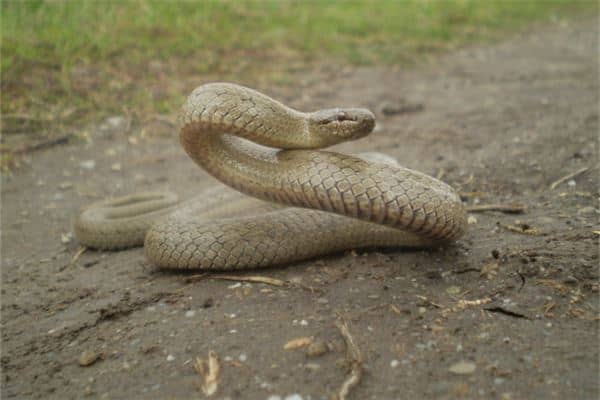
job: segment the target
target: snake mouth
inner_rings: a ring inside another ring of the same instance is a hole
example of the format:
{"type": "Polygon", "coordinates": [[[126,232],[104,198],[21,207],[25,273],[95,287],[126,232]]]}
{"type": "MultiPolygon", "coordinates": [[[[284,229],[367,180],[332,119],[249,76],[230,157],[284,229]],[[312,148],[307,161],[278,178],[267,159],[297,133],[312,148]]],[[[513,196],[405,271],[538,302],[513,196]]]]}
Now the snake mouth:
{"type": "Polygon", "coordinates": [[[315,130],[320,132],[323,136],[336,137],[340,140],[352,140],[360,138],[370,133],[375,125],[375,117],[371,112],[365,109],[357,108],[336,108],[332,109],[324,109],[312,113],[311,118],[314,123],[315,130]]]}
{"type": "Polygon", "coordinates": [[[359,118],[355,115],[350,114],[344,111],[338,111],[338,112],[324,118],[317,123],[324,125],[332,123],[353,122],[358,122],[359,118]]]}

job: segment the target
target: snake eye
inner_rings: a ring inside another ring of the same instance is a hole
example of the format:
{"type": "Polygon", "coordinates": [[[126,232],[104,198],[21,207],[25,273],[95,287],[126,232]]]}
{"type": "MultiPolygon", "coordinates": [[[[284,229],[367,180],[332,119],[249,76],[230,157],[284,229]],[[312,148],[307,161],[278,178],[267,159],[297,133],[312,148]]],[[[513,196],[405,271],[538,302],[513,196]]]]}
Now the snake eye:
{"type": "Polygon", "coordinates": [[[354,122],[357,120],[353,116],[344,111],[340,111],[338,112],[323,119],[322,119],[320,123],[323,124],[335,123],[344,122],[354,122]]]}

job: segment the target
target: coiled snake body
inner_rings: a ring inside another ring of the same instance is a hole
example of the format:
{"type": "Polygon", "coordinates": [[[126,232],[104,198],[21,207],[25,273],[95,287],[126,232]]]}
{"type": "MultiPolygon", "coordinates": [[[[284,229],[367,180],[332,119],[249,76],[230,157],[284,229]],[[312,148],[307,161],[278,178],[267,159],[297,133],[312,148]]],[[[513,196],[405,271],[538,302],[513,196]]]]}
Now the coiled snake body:
{"type": "Polygon", "coordinates": [[[158,266],[164,268],[238,269],[282,264],[352,248],[402,246],[420,247],[440,245],[458,238],[466,228],[466,213],[459,197],[448,185],[424,174],[398,166],[390,157],[378,154],[354,156],[315,149],[362,137],[370,133],[374,126],[374,115],[365,109],[333,109],[304,113],[292,109],[254,90],[229,83],[213,83],[200,86],[192,92],[182,109],[180,140],[187,154],[199,165],[223,183],[254,198],[242,196],[238,192],[223,188],[213,189],[186,204],[177,204],[176,196],[168,193],[148,193],[109,200],[89,207],[76,219],[75,232],[80,243],[93,248],[116,249],[144,245],[147,257],[158,266]]]}

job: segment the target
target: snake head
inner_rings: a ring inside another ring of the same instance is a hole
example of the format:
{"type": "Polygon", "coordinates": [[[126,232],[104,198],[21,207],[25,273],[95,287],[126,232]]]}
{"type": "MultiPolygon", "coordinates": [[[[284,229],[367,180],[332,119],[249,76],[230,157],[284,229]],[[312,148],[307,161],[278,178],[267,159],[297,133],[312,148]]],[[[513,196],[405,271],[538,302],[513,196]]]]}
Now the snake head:
{"type": "Polygon", "coordinates": [[[369,134],[373,129],[375,125],[375,116],[369,110],[358,108],[347,108],[343,109],[337,108],[316,111],[310,114],[309,123],[309,131],[319,139],[331,145],[345,141],[359,139],[369,134]]]}

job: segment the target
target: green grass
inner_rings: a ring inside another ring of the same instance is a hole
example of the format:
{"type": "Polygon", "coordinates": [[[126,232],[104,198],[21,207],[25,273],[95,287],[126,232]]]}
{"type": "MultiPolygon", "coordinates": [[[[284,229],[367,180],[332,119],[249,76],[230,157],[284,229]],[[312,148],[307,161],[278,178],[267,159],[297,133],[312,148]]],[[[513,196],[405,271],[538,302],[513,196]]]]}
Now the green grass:
{"type": "Polygon", "coordinates": [[[31,129],[31,121],[50,121],[43,126],[80,123],[110,113],[124,113],[142,118],[146,113],[169,113],[177,109],[183,95],[192,89],[188,84],[214,79],[252,82],[258,80],[269,82],[286,76],[313,63],[342,64],[409,64],[435,52],[452,49],[471,42],[489,40],[524,26],[532,21],[564,17],[574,13],[597,9],[597,1],[537,0],[473,0],[321,1],[216,1],[186,2],[164,1],[17,1],[2,0],[2,33],[1,66],[2,112],[6,117],[3,129],[31,129]]]}

